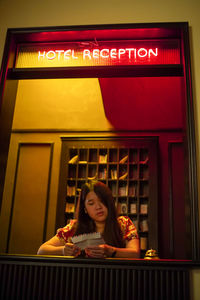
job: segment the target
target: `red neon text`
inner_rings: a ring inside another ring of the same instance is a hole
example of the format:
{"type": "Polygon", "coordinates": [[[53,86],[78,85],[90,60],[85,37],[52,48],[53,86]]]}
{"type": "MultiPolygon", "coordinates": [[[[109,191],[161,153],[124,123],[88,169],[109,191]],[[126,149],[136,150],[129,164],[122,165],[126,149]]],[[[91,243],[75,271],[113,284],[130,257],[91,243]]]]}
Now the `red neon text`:
{"type": "Polygon", "coordinates": [[[134,60],[138,58],[142,58],[146,57],[150,58],[152,56],[158,56],[158,48],[152,49],[138,48],[140,49],[132,48],[124,48],[116,49],[112,48],[114,49],[105,49],[99,50],[101,49],[95,49],[91,50],[87,49],[83,50],[83,59],[90,58],[88,59],[97,58],[97,59],[101,58],[105,59],[106,58],[117,59],[121,60],[120,59],[126,56],[131,60],[132,59],[134,60]]]}
{"type": "Polygon", "coordinates": [[[158,55],[158,48],[151,49],[141,48],[120,48],[118,49],[114,48],[108,49],[110,48],[105,48],[103,49],[84,49],[80,52],[78,53],[77,54],[75,49],[60,50],[38,51],[38,59],[43,59],[52,60],[59,59],[57,60],[63,59],[65,60],[74,59],[72,60],[82,58],[83,60],[102,59],[118,59],[116,60],[126,59],[134,61],[135,60],[147,58],[149,59],[152,57],[157,57],[158,55]]]}
{"type": "Polygon", "coordinates": [[[65,60],[66,59],[70,59],[70,58],[74,59],[78,59],[79,58],[75,56],[74,51],[74,50],[69,49],[67,50],[50,50],[46,52],[47,51],[40,52],[42,51],[38,51],[38,59],[43,58],[47,58],[48,60],[52,60],[57,58],[59,61],[63,56],[65,60]]]}

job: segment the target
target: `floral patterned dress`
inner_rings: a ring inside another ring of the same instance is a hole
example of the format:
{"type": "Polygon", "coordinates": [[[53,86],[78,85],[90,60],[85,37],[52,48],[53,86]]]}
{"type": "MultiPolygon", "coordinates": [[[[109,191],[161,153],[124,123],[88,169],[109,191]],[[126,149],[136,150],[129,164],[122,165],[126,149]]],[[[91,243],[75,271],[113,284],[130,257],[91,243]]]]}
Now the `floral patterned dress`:
{"type": "MultiPolygon", "coordinates": [[[[121,216],[119,217],[118,218],[118,222],[120,226],[123,236],[123,237],[125,241],[129,241],[133,239],[138,239],[138,235],[137,230],[135,226],[128,216],[121,216]]],[[[71,239],[74,235],[76,229],[77,221],[77,220],[73,219],[75,220],[71,220],[69,224],[68,224],[64,227],[57,230],[57,232],[56,236],[60,239],[64,241],[66,243],[71,242],[71,239]]]]}

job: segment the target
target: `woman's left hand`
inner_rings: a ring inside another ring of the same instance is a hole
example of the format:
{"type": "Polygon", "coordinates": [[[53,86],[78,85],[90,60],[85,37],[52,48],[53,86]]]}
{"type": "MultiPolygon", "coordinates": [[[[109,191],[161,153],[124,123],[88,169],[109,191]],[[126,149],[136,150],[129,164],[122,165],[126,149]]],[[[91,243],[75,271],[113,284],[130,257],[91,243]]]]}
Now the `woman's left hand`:
{"type": "Polygon", "coordinates": [[[102,258],[111,257],[113,253],[115,250],[115,248],[106,244],[101,244],[103,245],[95,246],[87,246],[89,247],[85,248],[85,252],[88,257],[97,258],[102,258]]]}

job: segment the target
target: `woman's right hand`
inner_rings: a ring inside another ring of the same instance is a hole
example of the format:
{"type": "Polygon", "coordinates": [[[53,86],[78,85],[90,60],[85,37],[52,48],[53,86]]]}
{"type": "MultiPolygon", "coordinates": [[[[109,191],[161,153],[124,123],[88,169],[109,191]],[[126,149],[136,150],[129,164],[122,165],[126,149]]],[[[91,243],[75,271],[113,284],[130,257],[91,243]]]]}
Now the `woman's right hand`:
{"type": "Polygon", "coordinates": [[[76,256],[80,255],[81,251],[81,249],[74,244],[72,243],[66,243],[63,249],[63,255],[66,256],[76,256]]]}

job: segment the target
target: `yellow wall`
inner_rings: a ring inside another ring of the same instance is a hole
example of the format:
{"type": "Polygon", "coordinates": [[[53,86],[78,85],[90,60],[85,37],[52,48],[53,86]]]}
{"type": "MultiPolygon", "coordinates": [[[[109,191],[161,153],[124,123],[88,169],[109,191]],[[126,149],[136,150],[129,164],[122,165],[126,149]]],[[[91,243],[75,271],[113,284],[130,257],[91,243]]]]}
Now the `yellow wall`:
{"type": "MultiPolygon", "coordinates": [[[[200,57],[199,53],[200,45],[200,20],[199,16],[200,8],[200,0],[171,0],[165,1],[155,0],[149,1],[145,0],[141,1],[127,0],[111,0],[109,1],[105,0],[99,1],[79,0],[72,2],[62,0],[57,2],[52,0],[44,1],[35,0],[34,2],[22,0],[17,1],[11,0],[0,0],[0,61],[2,56],[6,33],[7,28],[18,27],[58,26],[73,25],[96,24],[123,23],[166,22],[175,22],[188,21],[190,26],[191,51],[193,83],[194,109],[196,126],[197,150],[198,182],[200,181],[200,166],[199,162],[200,154],[200,134],[199,130],[200,124],[200,57]]],[[[194,299],[197,299],[199,293],[198,286],[200,279],[200,274],[196,271],[193,283],[194,299]]],[[[103,122],[105,127],[109,126],[104,118],[103,122]]],[[[49,116],[50,118],[52,108],[49,107],[49,116]]],[[[15,120],[13,125],[17,127],[17,120],[15,120]]],[[[55,120],[55,125],[58,120],[55,120]]],[[[24,122],[28,122],[26,119],[24,122]]]]}
{"type": "Polygon", "coordinates": [[[23,80],[19,82],[13,123],[13,129],[48,129],[83,130],[107,130],[112,128],[105,116],[102,97],[98,79],[93,78],[87,79],[62,79],[40,80],[23,80]]]}

